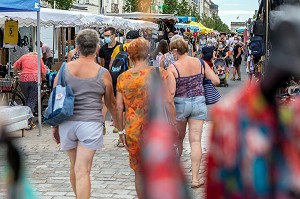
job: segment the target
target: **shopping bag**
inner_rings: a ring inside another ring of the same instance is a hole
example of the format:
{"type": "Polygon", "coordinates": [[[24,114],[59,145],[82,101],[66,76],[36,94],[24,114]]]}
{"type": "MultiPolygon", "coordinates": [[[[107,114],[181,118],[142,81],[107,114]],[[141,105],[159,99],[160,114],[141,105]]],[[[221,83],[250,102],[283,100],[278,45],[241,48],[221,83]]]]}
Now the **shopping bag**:
{"type": "Polygon", "coordinates": [[[48,102],[48,106],[45,112],[45,116],[44,119],[45,123],[46,123],[52,126],[57,126],[67,120],[73,115],[74,107],[74,97],[73,92],[70,86],[66,85],[65,77],[65,73],[66,63],[63,63],[60,69],[58,77],[58,82],[56,87],[52,91],[48,102]]]}

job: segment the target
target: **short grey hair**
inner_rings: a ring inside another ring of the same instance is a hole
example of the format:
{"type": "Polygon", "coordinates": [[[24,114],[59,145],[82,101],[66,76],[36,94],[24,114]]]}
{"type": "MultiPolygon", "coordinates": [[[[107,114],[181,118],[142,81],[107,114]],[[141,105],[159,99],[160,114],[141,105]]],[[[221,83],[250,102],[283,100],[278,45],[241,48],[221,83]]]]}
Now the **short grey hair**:
{"type": "Polygon", "coordinates": [[[183,37],[182,36],[177,34],[178,35],[174,35],[170,40],[170,43],[178,39],[183,39],[183,37]]]}
{"type": "Polygon", "coordinates": [[[98,32],[92,29],[84,29],[79,32],[76,38],[76,45],[80,53],[80,55],[86,56],[95,54],[98,46],[100,42],[100,38],[98,32]]]}

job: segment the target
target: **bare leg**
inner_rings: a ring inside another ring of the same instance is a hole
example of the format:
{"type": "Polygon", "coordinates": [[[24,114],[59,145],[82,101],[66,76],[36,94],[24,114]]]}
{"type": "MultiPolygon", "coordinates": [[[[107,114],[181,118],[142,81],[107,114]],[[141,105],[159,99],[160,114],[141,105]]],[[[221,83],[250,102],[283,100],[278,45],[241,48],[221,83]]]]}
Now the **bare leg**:
{"type": "Polygon", "coordinates": [[[241,79],[241,77],[240,66],[238,66],[237,69],[238,78],[241,79]]]}
{"type": "Polygon", "coordinates": [[[188,121],[189,125],[189,140],[191,148],[191,152],[192,172],[192,180],[199,180],[199,172],[202,155],[201,141],[202,131],[204,121],[202,120],[189,119],[188,121]]]}
{"type": "Polygon", "coordinates": [[[74,149],[68,150],[67,153],[68,156],[70,161],[70,180],[72,187],[73,190],[76,196],[76,180],[74,168],[75,166],[76,156],[77,148],[74,149]]]}
{"type": "Polygon", "coordinates": [[[138,198],[138,199],[142,199],[143,197],[143,186],[142,175],[140,171],[135,171],[135,185],[136,191],[138,198]]]}
{"type": "Polygon", "coordinates": [[[90,177],[90,173],[92,165],[92,163],[95,152],[94,150],[87,149],[86,147],[82,146],[79,143],[77,150],[76,160],[75,165],[76,187],[77,199],[88,199],[90,198],[91,186],[90,177]]]}
{"type": "Polygon", "coordinates": [[[186,133],[187,121],[177,121],[177,127],[176,125],[178,132],[179,130],[178,144],[177,142],[178,147],[179,157],[181,157],[183,150],[183,143],[186,133]]]}
{"type": "Polygon", "coordinates": [[[106,118],[108,111],[107,107],[105,106],[104,99],[103,101],[102,105],[103,103],[102,113],[104,117],[104,121],[106,121],[106,118]]]}
{"type": "Polygon", "coordinates": [[[235,80],[237,69],[236,71],[236,67],[234,65],[233,72],[233,77],[235,80]]]}

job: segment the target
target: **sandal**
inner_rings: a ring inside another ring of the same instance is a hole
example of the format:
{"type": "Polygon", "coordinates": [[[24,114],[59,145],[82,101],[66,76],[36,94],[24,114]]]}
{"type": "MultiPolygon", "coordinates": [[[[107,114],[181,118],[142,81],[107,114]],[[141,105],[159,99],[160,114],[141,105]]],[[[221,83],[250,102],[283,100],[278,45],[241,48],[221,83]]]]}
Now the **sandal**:
{"type": "Polygon", "coordinates": [[[119,140],[118,140],[117,144],[114,146],[119,147],[125,147],[123,143],[119,140]]]}
{"type": "Polygon", "coordinates": [[[241,81],[241,78],[240,77],[235,80],[241,81]]]}
{"type": "Polygon", "coordinates": [[[198,179],[200,180],[192,180],[191,188],[194,189],[199,188],[206,183],[205,182],[203,179],[198,179]]]}
{"type": "Polygon", "coordinates": [[[233,77],[229,80],[233,81],[237,80],[233,77]]]}
{"type": "Polygon", "coordinates": [[[106,127],[104,125],[103,130],[103,135],[106,135],[106,127]]]}
{"type": "Polygon", "coordinates": [[[114,133],[118,133],[119,131],[117,127],[114,127],[113,132],[114,133]]]}

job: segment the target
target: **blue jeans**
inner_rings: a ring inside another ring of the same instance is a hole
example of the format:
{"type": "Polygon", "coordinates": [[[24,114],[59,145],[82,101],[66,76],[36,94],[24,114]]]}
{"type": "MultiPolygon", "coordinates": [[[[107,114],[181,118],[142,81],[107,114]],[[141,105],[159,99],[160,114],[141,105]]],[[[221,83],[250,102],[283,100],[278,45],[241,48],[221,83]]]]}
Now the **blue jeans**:
{"type": "Polygon", "coordinates": [[[175,96],[174,101],[176,109],[176,119],[179,121],[187,121],[189,118],[199,120],[205,120],[207,117],[207,107],[205,103],[205,97],[203,96],[197,96],[195,97],[188,98],[176,97],[175,96]]]}

